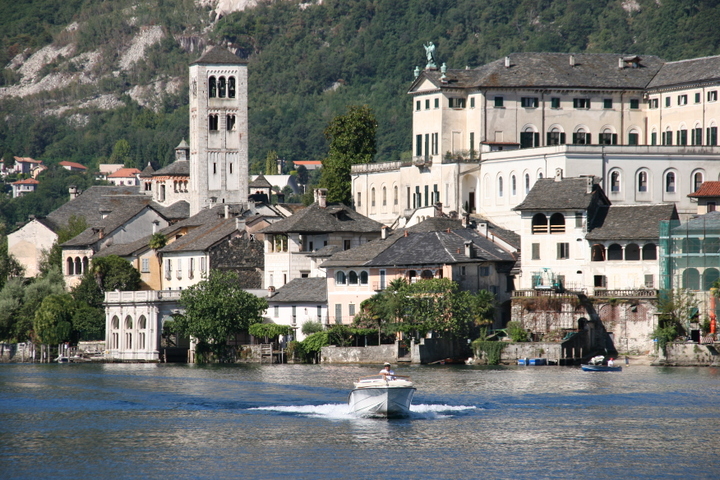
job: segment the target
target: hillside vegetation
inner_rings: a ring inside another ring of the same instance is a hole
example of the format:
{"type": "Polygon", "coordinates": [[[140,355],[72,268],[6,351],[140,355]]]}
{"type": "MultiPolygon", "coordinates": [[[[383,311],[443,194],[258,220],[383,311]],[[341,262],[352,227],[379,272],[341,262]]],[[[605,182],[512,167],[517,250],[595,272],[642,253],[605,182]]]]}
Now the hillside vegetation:
{"type": "Polygon", "coordinates": [[[323,129],[349,105],[368,104],[378,119],[376,161],[390,161],[410,154],[411,104],[406,94],[415,66],[425,66],[423,43],[434,41],[438,60],[452,68],[474,67],[512,52],[527,51],[602,52],[652,54],[670,60],[718,54],[720,31],[715,25],[720,9],[715,1],[642,0],[325,0],[320,4],[281,0],[260,2],[256,7],[217,18],[212,0],[203,5],[192,0],[33,0],[0,4],[0,66],[4,67],[0,76],[0,155],[30,156],[52,164],[66,159],[93,167],[108,160],[118,140],[126,140],[132,148],[125,164],[142,168],[150,161],[156,169],[173,160],[173,148],[188,134],[187,67],[209,43],[230,44],[248,59],[250,98],[250,143],[251,171],[259,172],[270,149],[286,160],[322,159],[328,154],[323,129]]]}

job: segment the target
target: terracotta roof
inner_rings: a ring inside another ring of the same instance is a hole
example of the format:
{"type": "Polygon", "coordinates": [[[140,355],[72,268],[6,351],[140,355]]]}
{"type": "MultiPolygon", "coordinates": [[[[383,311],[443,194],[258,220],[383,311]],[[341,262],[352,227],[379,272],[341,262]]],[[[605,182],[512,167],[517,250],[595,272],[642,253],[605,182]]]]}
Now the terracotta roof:
{"type": "Polygon", "coordinates": [[[136,168],[122,168],[108,175],[108,178],[124,178],[133,177],[142,172],[136,168]]]}
{"type": "Polygon", "coordinates": [[[40,160],[36,160],[29,157],[19,157],[15,156],[14,158],[15,162],[26,163],[30,163],[41,164],[44,163],[40,160]]]}
{"type": "Polygon", "coordinates": [[[247,60],[241,58],[235,55],[223,47],[215,46],[206,52],[199,58],[190,65],[201,64],[236,64],[243,65],[247,64],[247,60]]]}
{"type": "Polygon", "coordinates": [[[62,161],[58,163],[60,164],[58,165],[65,167],[77,168],[78,169],[87,170],[87,167],[81,164],[75,162],[67,161],[62,161]]]}
{"type": "Polygon", "coordinates": [[[689,197],[697,198],[704,197],[720,197],[720,181],[707,181],[702,183],[699,189],[695,192],[687,195],[689,197]]]}
{"type": "Polygon", "coordinates": [[[39,184],[40,182],[34,179],[30,178],[26,179],[25,179],[10,183],[13,185],[26,184],[39,184]]]}

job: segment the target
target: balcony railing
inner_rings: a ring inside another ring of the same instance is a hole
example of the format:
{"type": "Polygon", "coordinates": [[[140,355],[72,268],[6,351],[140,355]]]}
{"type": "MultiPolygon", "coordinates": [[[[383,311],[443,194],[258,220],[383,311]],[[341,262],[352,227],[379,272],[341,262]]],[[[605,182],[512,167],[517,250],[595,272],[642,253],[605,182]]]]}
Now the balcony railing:
{"type": "Polygon", "coordinates": [[[594,296],[598,297],[619,298],[638,298],[636,297],[653,298],[658,296],[658,290],[654,289],[609,289],[595,288],[594,292],[594,296]]]}

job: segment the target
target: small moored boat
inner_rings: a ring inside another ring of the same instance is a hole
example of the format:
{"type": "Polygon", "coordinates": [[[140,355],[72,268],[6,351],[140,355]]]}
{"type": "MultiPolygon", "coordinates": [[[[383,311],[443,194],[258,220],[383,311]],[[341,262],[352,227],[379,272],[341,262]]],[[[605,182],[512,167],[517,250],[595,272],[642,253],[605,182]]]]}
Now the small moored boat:
{"type": "Polygon", "coordinates": [[[378,417],[395,418],[409,415],[411,402],[416,389],[410,377],[398,376],[393,376],[391,380],[386,380],[382,374],[368,377],[363,377],[354,383],[355,389],[349,394],[348,401],[351,412],[364,417],[378,417]]]}
{"type": "Polygon", "coordinates": [[[597,365],[587,364],[583,364],[581,367],[583,371],[601,372],[606,371],[611,371],[613,372],[618,371],[622,371],[622,367],[620,366],[597,365]]]}

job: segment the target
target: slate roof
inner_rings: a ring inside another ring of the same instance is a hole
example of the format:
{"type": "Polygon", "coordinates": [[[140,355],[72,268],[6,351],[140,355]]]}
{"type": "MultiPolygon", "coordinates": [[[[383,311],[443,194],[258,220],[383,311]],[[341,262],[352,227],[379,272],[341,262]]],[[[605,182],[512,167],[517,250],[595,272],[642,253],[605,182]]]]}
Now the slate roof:
{"type": "Polygon", "coordinates": [[[687,195],[689,197],[697,198],[706,197],[720,197],[720,181],[706,181],[701,184],[699,189],[695,192],[687,195]]]}
{"type": "Polygon", "coordinates": [[[292,280],[282,287],[279,288],[273,296],[267,298],[269,304],[278,303],[314,303],[323,304],[327,302],[327,279],[323,277],[318,278],[297,278],[292,280]]]}
{"type": "Polygon", "coordinates": [[[238,223],[234,217],[226,219],[217,219],[215,223],[210,225],[206,224],[190,231],[178,239],[162,248],[160,252],[164,254],[195,251],[205,251],[220,241],[238,231],[238,223]]]}
{"type": "Polygon", "coordinates": [[[395,231],[385,239],[378,239],[348,250],[336,253],[330,259],[323,263],[321,267],[376,266],[412,266],[465,263],[476,261],[516,261],[513,255],[471,229],[461,227],[453,229],[449,232],[445,230],[435,231],[418,231],[406,230],[395,231]],[[466,241],[471,241],[474,254],[472,258],[465,256],[465,245],[466,241]]]}
{"type": "Polygon", "coordinates": [[[225,48],[216,45],[206,52],[199,58],[190,65],[201,64],[209,65],[226,64],[238,64],[243,65],[247,64],[247,60],[240,58],[229,51],[225,48]]]}
{"type": "Polygon", "coordinates": [[[593,221],[596,227],[586,234],[586,240],[608,240],[658,239],[660,222],[666,220],[678,220],[678,215],[674,204],[658,204],[656,205],[616,205],[603,207],[599,210],[598,215],[593,221]]]}
{"type": "Polygon", "coordinates": [[[167,207],[162,207],[158,205],[156,209],[162,213],[164,217],[170,221],[175,221],[188,218],[190,214],[190,207],[187,201],[181,200],[183,201],[178,201],[167,207]]]}
{"type": "Polygon", "coordinates": [[[259,174],[256,178],[249,183],[249,188],[271,188],[272,186],[268,180],[267,182],[267,180],[263,174],[259,174]]]}
{"type": "Polygon", "coordinates": [[[102,219],[99,206],[105,198],[117,197],[120,201],[135,196],[147,197],[140,194],[139,186],[92,186],[74,199],[70,200],[47,215],[43,222],[49,228],[56,232],[67,225],[72,216],[83,217],[88,225],[94,225],[102,219]]]}
{"type": "Polygon", "coordinates": [[[664,65],[664,61],[658,57],[650,55],[641,57],[637,68],[630,67],[618,68],[618,59],[632,57],[634,55],[575,53],[514,53],[509,55],[510,67],[505,67],[505,57],[474,69],[464,70],[449,69],[446,74],[447,83],[441,82],[441,71],[425,70],[412,85],[411,90],[426,78],[439,87],[445,86],[467,88],[471,87],[488,88],[496,87],[505,88],[590,88],[645,89],[664,65]],[[570,65],[570,56],[574,58],[575,66],[570,65]]]}
{"type": "Polygon", "coordinates": [[[380,232],[382,224],[366,217],[343,205],[329,205],[325,208],[321,208],[318,204],[314,203],[292,215],[269,226],[259,232],[264,234],[289,233],[302,233],[311,234],[343,232],[362,233],[380,232]]]}
{"type": "Polygon", "coordinates": [[[144,178],[151,177],[154,172],[155,171],[150,162],[148,162],[147,166],[143,169],[139,176],[140,178],[144,178]]]}
{"type": "Polygon", "coordinates": [[[720,77],[720,56],[712,56],[665,63],[647,87],[650,89],[677,85],[690,84],[702,81],[717,81],[720,77]]]}
{"type": "Polygon", "coordinates": [[[152,173],[152,176],[189,176],[189,162],[186,160],[178,160],[152,173]]]}
{"type": "Polygon", "coordinates": [[[673,228],[672,231],[672,236],[684,236],[691,232],[700,233],[710,233],[717,237],[720,233],[720,211],[714,211],[706,214],[697,216],[690,219],[686,222],[673,228]]]}
{"type": "Polygon", "coordinates": [[[610,204],[598,184],[593,184],[592,193],[587,193],[587,177],[577,177],[575,178],[564,178],[557,182],[554,178],[538,179],[524,200],[511,210],[517,211],[528,210],[537,210],[541,211],[556,210],[586,209],[597,199],[606,204],[610,204]]]}

